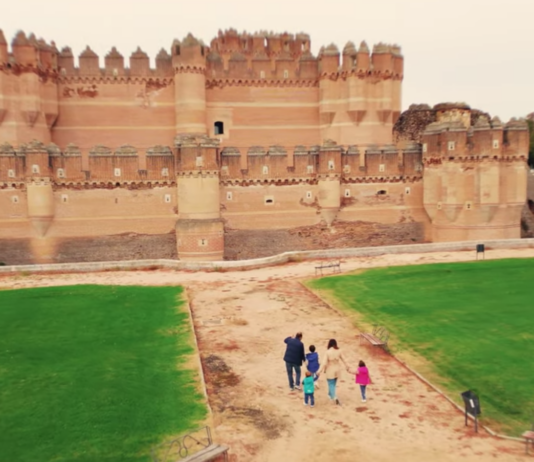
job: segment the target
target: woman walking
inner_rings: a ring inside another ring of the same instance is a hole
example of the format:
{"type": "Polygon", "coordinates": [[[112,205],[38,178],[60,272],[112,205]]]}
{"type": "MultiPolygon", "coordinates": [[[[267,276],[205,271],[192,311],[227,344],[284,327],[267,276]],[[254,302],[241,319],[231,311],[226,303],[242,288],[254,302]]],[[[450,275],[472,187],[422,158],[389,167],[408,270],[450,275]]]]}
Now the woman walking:
{"type": "Polygon", "coordinates": [[[336,390],[337,381],[340,375],[342,369],[340,364],[343,363],[346,369],[348,368],[347,364],[340,349],[339,348],[335,339],[330,339],[328,343],[327,352],[323,363],[320,369],[319,374],[325,373],[328,385],[328,394],[330,399],[334,401],[338,405],[340,405],[340,401],[337,397],[336,390]]]}

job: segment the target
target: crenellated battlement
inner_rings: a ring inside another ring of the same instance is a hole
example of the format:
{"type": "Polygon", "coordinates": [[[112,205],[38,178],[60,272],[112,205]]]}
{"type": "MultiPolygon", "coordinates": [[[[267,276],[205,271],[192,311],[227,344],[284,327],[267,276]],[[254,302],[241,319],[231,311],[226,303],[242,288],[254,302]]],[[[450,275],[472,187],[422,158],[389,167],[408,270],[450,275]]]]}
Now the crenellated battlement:
{"type": "Polygon", "coordinates": [[[428,125],[422,135],[422,142],[423,158],[425,163],[439,163],[443,160],[454,161],[493,159],[521,159],[526,160],[528,156],[528,126],[525,120],[512,119],[503,125],[499,118],[495,117],[490,120],[485,116],[478,117],[474,125],[470,125],[471,116],[469,108],[454,108],[454,112],[444,112],[438,116],[439,120],[428,125]]]}
{"type": "Polygon", "coordinates": [[[71,48],[66,46],[59,51],[53,41],[49,43],[30,34],[19,31],[13,39],[10,50],[0,29],[0,69],[7,70],[43,72],[62,77],[124,78],[133,77],[169,77],[184,70],[205,72],[208,79],[277,80],[311,80],[321,78],[335,79],[356,76],[363,78],[369,76],[381,79],[403,79],[403,60],[400,47],[381,43],[374,45],[371,53],[365,41],[357,49],[351,41],[346,44],[341,54],[334,43],[322,48],[316,58],[312,53],[310,35],[303,33],[292,34],[262,31],[254,33],[239,33],[232,28],[218,34],[208,46],[189,33],[183,40],[174,40],[169,50],[162,49],[155,58],[155,67],[150,67],[150,57],[139,47],[127,58],[113,46],[103,58],[103,68],[99,56],[88,46],[78,54],[78,66],[75,65],[75,56],[71,48]]]}
{"type": "Polygon", "coordinates": [[[72,143],[63,150],[53,143],[47,145],[36,141],[16,147],[6,143],[0,146],[0,184],[7,186],[22,183],[32,176],[49,178],[58,186],[72,183],[83,184],[100,184],[105,186],[121,187],[135,183],[149,183],[153,186],[174,181],[184,167],[188,173],[190,163],[195,171],[218,171],[222,182],[254,182],[280,184],[289,179],[315,183],[319,177],[336,177],[347,183],[357,182],[410,181],[421,178],[421,148],[416,144],[401,150],[392,145],[376,146],[341,146],[331,142],[310,146],[251,146],[247,148],[224,147],[213,160],[206,158],[198,164],[198,156],[208,156],[209,149],[219,150],[217,144],[210,143],[201,138],[183,138],[179,145],[184,151],[179,155],[169,146],[154,146],[147,149],[139,149],[131,145],[124,145],[114,148],[102,145],[96,145],[85,151],[72,143]],[[190,151],[194,156],[190,162],[183,156],[189,156],[190,151]],[[199,154],[198,147],[206,148],[203,154],[199,154]]]}

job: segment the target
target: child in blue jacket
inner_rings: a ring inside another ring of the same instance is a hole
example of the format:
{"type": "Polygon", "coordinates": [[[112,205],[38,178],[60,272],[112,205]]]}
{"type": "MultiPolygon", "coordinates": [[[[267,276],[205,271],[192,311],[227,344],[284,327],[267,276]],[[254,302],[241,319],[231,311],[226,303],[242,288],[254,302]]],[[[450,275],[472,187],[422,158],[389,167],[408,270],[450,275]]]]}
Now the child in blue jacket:
{"type": "Polygon", "coordinates": [[[319,377],[317,373],[320,367],[319,360],[319,356],[314,345],[310,345],[309,350],[311,352],[306,354],[307,366],[307,370],[313,374],[315,385],[318,389],[318,385],[317,381],[319,377]]]}

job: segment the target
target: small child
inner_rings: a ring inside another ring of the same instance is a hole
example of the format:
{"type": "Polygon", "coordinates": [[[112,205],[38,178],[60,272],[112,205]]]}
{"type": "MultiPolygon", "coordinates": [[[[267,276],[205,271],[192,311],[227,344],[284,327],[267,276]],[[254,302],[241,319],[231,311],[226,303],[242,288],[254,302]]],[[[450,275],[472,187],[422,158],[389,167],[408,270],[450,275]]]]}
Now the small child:
{"type": "Polygon", "coordinates": [[[306,371],[306,376],[303,381],[304,401],[304,405],[308,405],[308,401],[310,401],[311,407],[314,407],[314,379],[310,371],[306,371]]]}
{"type": "MultiPolygon", "coordinates": [[[[317,382],[318,378],[319,377],[317,373],[320,368],[319,360],[319,356],[314,345],[310,345],[309,349],[310,353],[306,354],[307,366],[307,370],[313,374],[314,382],[317,382]]],[[[314,385],[318,388],[318,382],[314,385]]]]}
{"type": "Polygon", "coordinates": [[[347,371],[352,374],[355,374],[355,382],[360,385],[362,401],[364,404],[366,401],[366,389],[367,385],[371,383],[369,372],[366,366],[364,361],[360,360],[357,371],[350,371],[347,367],[347,371]]]}

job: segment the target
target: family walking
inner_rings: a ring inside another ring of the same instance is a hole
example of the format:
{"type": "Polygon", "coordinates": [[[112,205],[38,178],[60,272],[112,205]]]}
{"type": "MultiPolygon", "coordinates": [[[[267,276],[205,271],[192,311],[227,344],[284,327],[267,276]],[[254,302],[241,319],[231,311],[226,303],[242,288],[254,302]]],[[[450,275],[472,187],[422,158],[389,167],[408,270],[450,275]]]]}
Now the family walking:
{"type": "Polygon", "coordinates": [[[339,376],[340,377],[343,365],[348,373],[355,375],[355,381],[360,387],[362,402],[366,402],[366,386],[371,383],[369,373],[364,361],[360,361],[356,370],[350,368],[345,359],[335,339],[330,339],[327,346],[327,351],[321,366],[319,356],[314,345],[310,345],[308,354],[305,354],[305,349],[302,340],[302,333],[298,332],[294,337],[287,337],[284,341],[286,345],[286,351],[284,357],[290,390],[301,390],[301,369],[303,362],[308,366],[302,383],[304,388],[304,405],[310,404],[311,408],[315,405],[314,392],[318,385],[317,379],[324,373],[328,386],[328,396],[337,406],[341,404],[337,396],[336,389],[339,376]]]}

